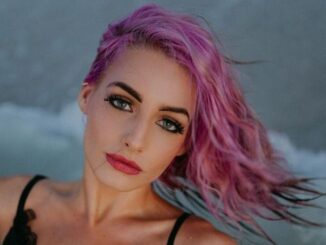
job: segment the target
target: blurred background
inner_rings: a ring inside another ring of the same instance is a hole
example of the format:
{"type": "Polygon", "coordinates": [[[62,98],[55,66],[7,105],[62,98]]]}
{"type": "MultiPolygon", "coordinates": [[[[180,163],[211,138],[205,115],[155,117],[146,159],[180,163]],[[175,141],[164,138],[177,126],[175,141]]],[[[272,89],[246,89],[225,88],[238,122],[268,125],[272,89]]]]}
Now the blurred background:
{"type": "MultiPolygon", "coordinates": [[[[205,18],[218,38],[223,44],[228,55],[235,59],[244,61],[263,60],[263,63],[248,65],[237,65],[241,84],[248,102],[253,108],[268,130],[274,146],[284,153],[292,170],[300,175],[316,177],[326,176],[326,81],[326,14],[326,0],[276,0],[272,1],[264,0],[208,0],[150,1],[74,0],[66,1],[34,0],[27,1],[17,0],[2,0],[0,7],[0,175],[30,174],[41,173],[60,180],[76,179],[80,176],[83,161],[82,142],[83,119],[77,107],[75,100],[81,84],[94,57],[99,40],[108,23],[124,16],[143,4],[152,2],[173,10],[188,13],[205,18]]],[[[280,223],[261,222],[278,244],[326,244],[326,229],[308,229],[280,223]]],[[[172,198],[166,193],[157,189],[166,198],[172,202],[178,197],[184,205],[203,216],[208,215],[191,205],[180,192],[172,198]]],[[[307,217],[326,222],[326,211],[316,210],[299,211],[307,217]]],[[[318,188],[326,190],[326,184],[321,182],[318,188]]],[[[326,205],[325,200],[318,202],[326,205]]]]}

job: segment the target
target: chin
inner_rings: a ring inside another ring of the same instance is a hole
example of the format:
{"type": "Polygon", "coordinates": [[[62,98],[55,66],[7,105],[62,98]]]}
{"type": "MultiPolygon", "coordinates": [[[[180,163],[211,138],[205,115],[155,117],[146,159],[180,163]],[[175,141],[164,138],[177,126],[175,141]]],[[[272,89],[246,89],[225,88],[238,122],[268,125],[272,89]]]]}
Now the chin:
{"type": "Polygon", "coordinates": [[[99,182],[104,185],[104,186],[117,191],[124,192],[132,191],[133,190],[141,187],[145,185],[150,184],[150,182],[144,182],[144,180],[140,181],[138,175],[137,177],[133,176],[129,176],[125,174],[117,172],[116,170],[104,171],[100,168],[98,168],[94,173],[99,182]]]}

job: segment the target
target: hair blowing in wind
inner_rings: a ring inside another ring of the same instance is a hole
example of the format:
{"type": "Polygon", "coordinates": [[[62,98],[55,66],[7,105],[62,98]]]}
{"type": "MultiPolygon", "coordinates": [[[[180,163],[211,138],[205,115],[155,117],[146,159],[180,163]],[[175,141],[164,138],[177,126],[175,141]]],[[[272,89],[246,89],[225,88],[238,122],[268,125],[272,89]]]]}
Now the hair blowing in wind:
{"type": "Polygon", "coordinates": [[[235,226],[252,227],[252,232],[262,235],[272,243],[274,242],[255,221],[254,216],[258,216],[270,220],[282,220],[299,225],[316,226],[322,225],[302,218],[291,212],[291,208],[310,206],[316,206],[310,201],[324,194],[310,187],[311,178],[299,178],[286,169],[286,161],[282,155],[273,148],[268,138],[266,130],[246,101],[237,80],[236,72],[224,53],[222,45],[198,19],[189,15],[171,12],[153,4],[149,4],[138,9],[125,18],[109,25],[102,37],[97,51],[97,55],[85,79],[86,83],[97,83],[104,71],[114,59],[118,55],[126,48],[141,46],[160,50],[176,61],[188,71],[196,88],[196,103],[195,114],[193,118],[185,140],[187,151],[184,155],[175,158],[159,179],[170,188],[185,188],[178,177],[186,179],[197,189],[198,193],[205,202],[210,213],[217,219],[235,226]],[[301,195],[308,195],[310,198],[302,198],[301,195]]]}

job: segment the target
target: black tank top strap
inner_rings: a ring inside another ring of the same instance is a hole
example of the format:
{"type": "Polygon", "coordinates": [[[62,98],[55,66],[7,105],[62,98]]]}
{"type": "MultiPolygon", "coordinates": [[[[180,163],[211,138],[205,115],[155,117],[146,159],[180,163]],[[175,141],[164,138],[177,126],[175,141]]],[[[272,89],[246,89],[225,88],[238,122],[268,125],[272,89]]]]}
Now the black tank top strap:
{"type": "Polygon", "coordinates": [[[35,212],[31,209],[25,210],[25,204],[28,196],[31,190],[36,183],[40,180],[47,178],[46,176],[40,175],[35,175],[27,184],[23,190],[20,197],[16,213],[13,224],[8,233],[4,239],[3,245],[36,245],[37,235],[29,228],[28,222],[36,218],[35,212]]]}
{"type": "Polygon", "coordinates": [[[21,226],[22,224],[26,225],[28,221],[33,219],[35,218],[35,214],[33,210],[31,209],[25,210],[25,204],[28,196],[34,185],[40,180],[47,178],[46,176],[40,175],[36,175],[31,179],[29,181],[24,188],[21,194],[18,204],[13,226],[15,227],[17,226],[21,226]]]}
{"type": "Polygon", "coordinates": [[[191,214],[186,212],[184,212],[184,213],[180,215],[177,219],[171,232],[168,239],[167,245],[173,245],[174,243],[175,238],[178,231],[183,223],[191,214]]]}

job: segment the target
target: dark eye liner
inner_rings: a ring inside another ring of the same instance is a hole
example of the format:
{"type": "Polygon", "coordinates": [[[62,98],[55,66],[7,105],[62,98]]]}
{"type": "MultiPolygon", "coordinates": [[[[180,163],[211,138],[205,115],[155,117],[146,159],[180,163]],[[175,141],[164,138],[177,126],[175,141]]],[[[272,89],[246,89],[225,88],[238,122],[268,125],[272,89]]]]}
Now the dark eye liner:
{"type": "MultiPolygon", "coordinates": [[[[108,87],[115,86],[121,88],[135,98],[138,102],[142,103],[142,96],[133,88],[129,85],[123,82],[119,81],[115,81],[106,86],[108,87]]],[[[182,114],[186,116],[189,122],[189,115],[188,111],[184,108],[169,106],[164,106],[159,109],[161,111],[169,111],[182,114]]]]}
{"type": "MultiPolygon", "coordinates": [[[[121,96],[119,95],[113,95],[115,94],[108,96],[103,100],[109,102],[112,106],[120,110],[121,110],[120,107],[115,106],[117,105],[114,105],[113,101],[116,100],[121,101],[119,102],[127,103],[130,107],[132,104],[132,103],[128,101],[121,96]]],[[[129,112],[133,112],[132,110],[129,112]]],[[[125,111],[124,109],[123,111],[125,111]]]]}
{"type": "MultiPolygon", "coordinates": [[[[111,95],[110,95],[105,98],[104,97],[104,101],[108,102],[115,108],[122,111],[126,111],[117,106],[113,103],[114,100],[118,100],[124,103],[127,103],[130,107],[132,104],[132,103],[124,99],[122,96],[113,94],[111,95]]],[[[163,118],[163,120],[166,120],[172,123],[176,128],[176,130],[169,130],[165,128],[160,125],[159,126],[163,128],[165,130],[172,133],[176,133],[183,134],[184,130],[184,128],[180,122],[167,118],[163,118]]],[[[128,112],[132,112],[134,111],[130,111],[128,112]]]]}
{"type": "Polygon", "coordinates": [[[168,119],[166,120],[172,121],[173,125],[174,123],[177,129],[175,132],[180,132],[178,133],[183,134],[184,130],[184,128],[179,122],[172,120],[168,119]]]}

